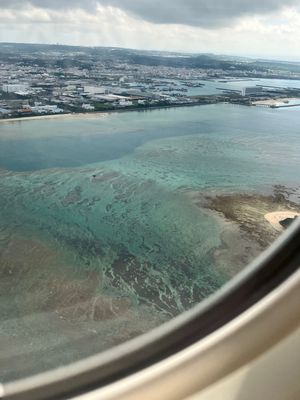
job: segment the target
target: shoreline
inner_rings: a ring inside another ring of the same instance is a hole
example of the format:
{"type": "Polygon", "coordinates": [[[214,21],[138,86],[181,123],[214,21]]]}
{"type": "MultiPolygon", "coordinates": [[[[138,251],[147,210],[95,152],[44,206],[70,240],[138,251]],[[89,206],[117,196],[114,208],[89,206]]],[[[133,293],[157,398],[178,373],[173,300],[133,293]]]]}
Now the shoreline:
{"type": "Polygon", "coordinates": [[[296,216],[300,217],[300,205],[291,201],[283,195],[288,190],[282,187],[280,191],[276,186],[272,194],[263,194],[259,193],[255,194],[240,193],[216,194],[207,194],[199,192],[191,192],[187,194],[195,205],[201,209],[206,210],[213,214],[222,226],[223,231],[221,236],[222,244],[215,252],[214,256],[217,268],[231,278],[238,273],[264,251],[283,233],[285,228],[279,223],[296,216]]]}
{"type": "Polygon", "coordinates": [[[300,98],[295,97],[291,97],[285,98],[287,97],[281,97],[281,98],[262,100],[252,101],[252,105],[260,107],[278,108],[299,107],[300,105],[300,98]],[[291,103],[291,102],[296,102],[292,104],[291,103]]]}
{"type": "MultiPolygon", "coordinates": [[[[146,107],[138,107],[119,109],[112,109],[100,111],[88,112],[76,112],[57,114],[38,115],[21,117],[5,118],[0,118],[0,123],[21,122],[28,121],[53,119],[76,118],[85,119],[94,118],[102,116],[107,116],[112,114],[132,112],[145,112],[155,110],[173,109],[177,108],[192,107],[198,107],[205,106],[222,104],[226,104],[237,105],[245,107],[249,107],[249,104],[232,102],[224,99],[215,100],[211,102],[195,103],[188,103],[178,104],[162,105],[146,107]]],[[[288,105],[275,108],[293,107],[300,106],[298,105],[288,105]]],[[[251,104],[252,107],[258,106],[258,104],[251,104]]],[[[272,108],[271,105],[267,107],[272,108]]]]}
{"type": "Polygon", "coordinates": [[[237,224],[241,230],[251,238],[251,237],[263,248],[268,247],[285,229],[278,223],[288,218],[295,217],[300,215],[300,205],[285,198],[282,194],[274,192],[270,195],[258,194],[228,194],[212,196],[206,196],[204,201],[198,202],[198,206],[203,207],[222,215],[225,220],[237,224]]]}
{"type": "Polygon", "coordinates": [[[0,123],[19,122],[37,120],[55,119],[72,118],[91,118],[99,116],[107,116],[111,114],[119,113],[134,112],[145,112],[154,110],[179,108],[203,106],[221,104],[226,104],[226,101],[216,101],[211,103],[190,103],[180,104],[166,105],[146,107],[140,107],[119,109],[105,110],[101,111],[73,113],[51,114],[34,116],[11,118],[4,118],[0,119],[0,123]]]}
{"type": "Polygon", "coordinates": [[[290,211],[285,210],[281,211],[273,212],[265,214],[264,218],[271,224],[271,226],[279,232],[284,232],[284,227],[280,223],[288,219],[292,219],[291,220],[295,218],[300,217],[300,213],[295,211],[290,211]]]}
{"type": "Polygon", "coordinates": [[[53,119],[57,119],[80,118],[80,119],[96,117],[102,117],[106,116],[110,114],[110,110],[109,112],[105,112],[85,113],[68,113],[48,115],[33,116],[14,118],[8,118],[0,119],[0,123],[20,122],[27,121],[42,120],[53,119]]]}

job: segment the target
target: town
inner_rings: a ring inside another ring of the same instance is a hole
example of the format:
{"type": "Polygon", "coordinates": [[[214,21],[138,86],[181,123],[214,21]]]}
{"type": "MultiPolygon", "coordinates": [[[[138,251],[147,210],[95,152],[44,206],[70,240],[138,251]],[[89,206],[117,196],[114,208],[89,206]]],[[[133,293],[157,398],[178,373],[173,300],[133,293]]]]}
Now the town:
{"type": "Polygon", "coordinates": [[[288,107],[300,104],[300,85],[294,85],[300,78],[300,64],[260,61],[208,55],[182,55],[175,53],[148,52],[113,48],[93,48],[56,45],[33,45],[0,43],[0,119],[27,117],[43,115],[101,112],[200,105],[224,102],[236,104],[275,107],[288,107]],[[288,85],[276,85],[278,79],[288,81],[288,85]]]}

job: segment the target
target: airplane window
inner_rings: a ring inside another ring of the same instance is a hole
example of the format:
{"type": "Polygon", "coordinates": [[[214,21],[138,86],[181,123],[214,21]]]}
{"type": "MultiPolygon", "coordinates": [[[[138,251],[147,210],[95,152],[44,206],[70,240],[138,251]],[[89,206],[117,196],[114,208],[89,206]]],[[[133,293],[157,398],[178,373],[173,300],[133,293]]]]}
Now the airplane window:
{"type": "MultiPolygon", "coordinates": [[[[95,357],[103,352],[115,362],[133,339],[137,338],[135,354],[139,353],[137,364],[148,356],[148,364],[174,351],[182,348],[233,318],[295,271],[297,265],[291,261],[299,245],[300,189],[300,62],[296,18],[300,18],[300,1],[252,3],[233,1],[226,8],[223,2],[193,1],[132,1],[101,0],[47,2],[10,0],[0,2],[0,378],[4,385],[95,357]],[[154,343],[159,337],[160,342],[153,354],[154,343]],[[178,334],[171,337],[176,325],[178,334]]],[[[101,372],[104,382],[111,371],[101,372]]]]}

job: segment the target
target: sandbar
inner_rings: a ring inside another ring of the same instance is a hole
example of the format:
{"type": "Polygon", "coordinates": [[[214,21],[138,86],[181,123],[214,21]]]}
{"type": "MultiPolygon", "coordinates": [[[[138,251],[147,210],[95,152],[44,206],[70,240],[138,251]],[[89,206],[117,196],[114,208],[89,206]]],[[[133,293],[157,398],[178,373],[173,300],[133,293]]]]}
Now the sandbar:
{"type": "Polygon", "coordinates": [[[223,244],[218,248],[214,254],[216,267],[231,278],[239,272],[272,244],[280,235],[285,230],[278,222],[291,217],[300,216],[300,205],[295,195],[296,203],[289,200],[290,194],[294,194],[295,190],[278,185],[272,189],[273,194],[251,193],[209,193],[191,192],[187,191],[186,193],[199,208],[206,210],[216,217],[222,226],[223,232],[221,238],[223,244]]]}
{"type": "Polygon", "coordinates": [[[290,218],[291,219],[295,218],[300,216],[300,213],[299,213],[292,211],[280,211],[276,212],[273,212],[265,214],[265,218],[273,227],[275,229],[279,232],[283,231],[284,227],[280,224],[280,222],[290,218]]]}
{"type": "Polygon", "coordinates": [[[252,104],[258,106],[275,106],[280,107],[292,105],[296,106],[296,104],[300,104],[300,98],[276,98],[278,99],[273,99],[263,100],[253,101],[252,104]],[[291,104],[292,101],[295,104],[291,104]]]}

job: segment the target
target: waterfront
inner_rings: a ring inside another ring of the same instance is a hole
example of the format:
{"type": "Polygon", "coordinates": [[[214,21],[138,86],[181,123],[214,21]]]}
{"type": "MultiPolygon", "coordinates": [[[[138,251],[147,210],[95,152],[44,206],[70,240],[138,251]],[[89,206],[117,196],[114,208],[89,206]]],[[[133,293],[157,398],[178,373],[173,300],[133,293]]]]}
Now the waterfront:
{"type": "MultiPolygon", "coordinates": [[[[222,92],[221,88],[225,90],[232,91],[231,90],[240,92],[244,87],[263,86],[271,88],[291,88],[300,89],[300,80],[276,79],[267,79],[263,78],[259,79],[248,78],[240,79],[228,79],[225,78],[221,79],[213,79],[203,80],[199,79],[194,81],[196,83],[202,85],[199,87],[188,87],[186,94],[189,96],[201,96],[220,95],[222,92]]],[[[173,80],[163,80],[170,83],[170,86],[175,83],[176,85],[174,90],[176,93],[176,87],[180,90],[184,88],[182,81],[178,80],[173,80]]],[[[167,85],[160,85],[161,88],[167,85]]]]}
{"type": "Polygon", "coordinates": [[[0,361],[6,368],[5,379],[62,364],[113,346],[147,331],[197,304],[220,287],[274,240],[278,234],[264,218],[265,213],[281,210],[297,210],[299,199],[300,142],[299,133],[300,116],[296,109],[273,110],[220,104],[208,106],[105,115],[101,118],[37,120],[0,125],[0,179],[1,345],[5,349],[0,361]],[[45,357],[37,364],[41,352],[45,357]]]}
{"type": "Polygon", "coordinates": [[[300,96],[300,66],[276,61],[270,63],[265,60],[244,59],[214,55],[191,55],[182,57],[163,52],[159,55],[152,51],[142,52],[137,50],[121,49],[116,53],[113,48],[97,48],[81,47],[79,53],[68,46],[34,45],[12,43],[8,45],[0,42],[0,56],[4,61],[0,66],[0,120],[15,119],[27,117],[49,116],[114,111],[143,110],[161,108],[214,104],[225,102],[234,104],[251,105],[253,100],[274,100],[300,96]],[[23,69],[18,65],[21,57],[23,64],[23,69]],[[32,53],[37,61],[32,65],[32,53]],[[82,55],[86,61],[82,65],[82,55]],[[62,66],[60,59],[65,61],[62,66]]]}

